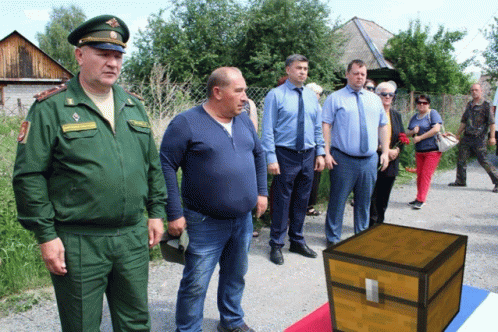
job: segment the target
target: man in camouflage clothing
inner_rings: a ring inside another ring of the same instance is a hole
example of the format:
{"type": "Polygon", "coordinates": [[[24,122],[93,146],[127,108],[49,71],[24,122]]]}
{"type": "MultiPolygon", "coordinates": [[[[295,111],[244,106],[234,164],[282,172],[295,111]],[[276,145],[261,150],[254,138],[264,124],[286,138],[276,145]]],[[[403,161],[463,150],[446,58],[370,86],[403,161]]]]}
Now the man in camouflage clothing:
{"type": "Polygon", "coordinates": [[[461,120],[461,123],[456,136],[460,139],[457,167],[456,181],[449,184],[449,186],[466,186],[466,161],[470,156],[471,152],[475,153],[480,164],[487,172],[495,186],[492,191],[498,193],[498,172],[491,164],[487,158],[486,138],[489,130],[489,145],[496,145],[495,132],[495,124],[494,117],[489,102],[484,100],[482,96],[482,89],[480,84],[473,84],[471,88],[471,94],[473,99],[468,103],[461,120]]]}

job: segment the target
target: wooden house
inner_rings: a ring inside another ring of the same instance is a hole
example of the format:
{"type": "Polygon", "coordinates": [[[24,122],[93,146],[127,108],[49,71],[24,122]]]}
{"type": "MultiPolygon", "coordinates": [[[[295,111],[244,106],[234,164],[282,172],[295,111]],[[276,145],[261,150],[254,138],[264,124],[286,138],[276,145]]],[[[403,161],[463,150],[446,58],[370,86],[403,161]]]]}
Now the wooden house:
{"type": "Polygon", "coordinates": [[[33,96],[40,92],[62,83],[73,77],[73,74],[16,31],[14,31],[0,41],[0,110],[3,110],[2,114],[12,115],[16,114],[25,115],[30,106],[35,100],[33,96]]]}
{"type": "Polygon", "coordinates": [[[388,40],[394,36],[392,33],[372,21],[362,19],[357,17],[352,18],[337,29],[344,39],[344,53],[339,62],[346,68],[347,64],[356,59],[360,59],[364,61],[368,70],[368,78],[372,79],[378,83],[382,81],[394,80],[399,85],[400,82],[398,74],[391,63],[383,57],[383,52],[388,40]]]}

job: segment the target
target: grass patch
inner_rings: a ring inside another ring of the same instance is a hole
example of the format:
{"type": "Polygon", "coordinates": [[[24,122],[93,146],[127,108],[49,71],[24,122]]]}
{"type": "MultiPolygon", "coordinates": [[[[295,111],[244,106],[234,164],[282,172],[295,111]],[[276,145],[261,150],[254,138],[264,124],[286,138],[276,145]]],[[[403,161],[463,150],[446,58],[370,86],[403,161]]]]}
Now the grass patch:
{"type": "Polygon", "coordinates": [[[17,117],[0,117],[0,124],[0,244],[0,299],[27,289],[34,288],[47,285],[50,281],[49,274],[46,270],[41,258],[38,247],[33,235],[22,227],[17,221],[17,214],[11,182],[13,167],[17,145],[16,138],[22,119],[17,117]]]}
{"type": "Polygon", "coordinates": [[[38,304],[52,299],[53,297],[50,291],[46,288],[35,291],[30,291],[19,294],[12,295],[4,298],[0,301],[0,318],[8,315],[12,313],[18,313],[25,312],[31,309],[38,304]]]}

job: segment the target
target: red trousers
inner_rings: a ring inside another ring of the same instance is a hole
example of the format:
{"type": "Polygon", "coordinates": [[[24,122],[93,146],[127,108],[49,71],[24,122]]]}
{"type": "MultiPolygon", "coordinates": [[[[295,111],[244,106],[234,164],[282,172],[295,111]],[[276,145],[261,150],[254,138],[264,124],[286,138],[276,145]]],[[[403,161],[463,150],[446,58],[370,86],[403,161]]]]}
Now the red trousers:
{"type": "Polygon", "coordinates": [[[432,177],[437,167],[442,154],[441,152],[437,151],[432,151],[430,152],[416,152],[417,176],[417,195],[416,199],[421,202],[425,202],[430,186],[432,177]]]}

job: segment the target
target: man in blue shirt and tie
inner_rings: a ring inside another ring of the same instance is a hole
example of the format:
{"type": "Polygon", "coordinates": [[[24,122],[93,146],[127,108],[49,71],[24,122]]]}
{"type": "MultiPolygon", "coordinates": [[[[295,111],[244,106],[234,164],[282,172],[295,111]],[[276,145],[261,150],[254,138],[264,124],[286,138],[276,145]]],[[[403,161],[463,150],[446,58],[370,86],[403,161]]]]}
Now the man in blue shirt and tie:
{"type": "Polygon", "coordinates": [[[340,242],[345,204],[350,193],[354,191],[354,226],[355,234],[369,227],[369,217],[370,201],[376,180],[379,159],[377,152],[380,144],[381,153],[380,158],[381,169],[384,170],[388,165],[388,120],[379,97],[373,93],[363,89],[367,74],[367,69],[363,60],[354,60],[348,65],[346,74],[347,86],[331,94],[324,103],[322,116],[325,145],[325,165],[330,171],[330,197],[326,219],[326,237],[328,246],[340,242]]]}
{"type": "Polygon", "coordinates": [[[288,77],[285,83],[271,90],[265,98],[262,135],[262,145],[266,155],[268,172],[274,176],[272,186],[272,219],[270,237],[270,260],[280,266],[284,261],[281,249],[284,245],[284,241],[287,230],[290,238],[290,251],[300,254],[306,257],[314,258],[318,255],[306,244],[303,234],[303,228],[307,205],[312,185],[314,170],[319,171],[324,170],[324,143],[321,125],[321,113],[316,95],[312,90],[302,87],[308,76],[308,60],[304,55],[293,54],[286,59],[286,70],[288,77]]]}

